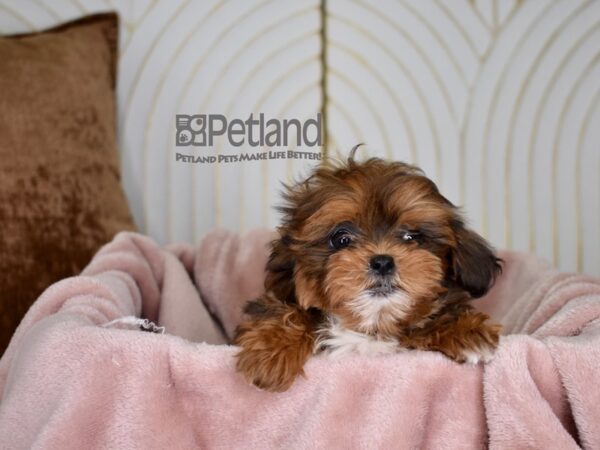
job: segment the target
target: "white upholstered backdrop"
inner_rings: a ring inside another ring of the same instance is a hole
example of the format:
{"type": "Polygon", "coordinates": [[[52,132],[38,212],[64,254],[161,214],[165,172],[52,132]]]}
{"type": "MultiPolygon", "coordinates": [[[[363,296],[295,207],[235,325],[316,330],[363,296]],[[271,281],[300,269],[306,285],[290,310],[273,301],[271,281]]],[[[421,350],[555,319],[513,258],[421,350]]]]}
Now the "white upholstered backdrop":
{"type": "MultiPolygon", "coordinates": [[[[120,138],[125,186],[138,226],[161,241],[195,240],[213,226],[242,229],[278,223],[272,207],[277,201],[278,184],[306,171],[311,161],[281,160],[221,165],[187,164],[175,161],[174,118],[177,113],[219,113],[244,119],[251,112],[286,118],[313,118],[326,101],[329,155],[345,154],[356,142],[366,142],[368,153],[420,164],[453,202],[463,205],[472,225],[498,246],[534,251],[566,269],[600,275],[600,0],[411,0],[228,0],[0,0],[0,34],[36,30],[92,12],[117,9],[122,17],[121,55],[118,93],[120,138]],[[325,55],[320,43],[327,42],[325,55]],[[322,17],[327,17],[323,33],[322,17]]],[[[220,148],[211,151],[232,152],[240,149],[220,148]]]]}

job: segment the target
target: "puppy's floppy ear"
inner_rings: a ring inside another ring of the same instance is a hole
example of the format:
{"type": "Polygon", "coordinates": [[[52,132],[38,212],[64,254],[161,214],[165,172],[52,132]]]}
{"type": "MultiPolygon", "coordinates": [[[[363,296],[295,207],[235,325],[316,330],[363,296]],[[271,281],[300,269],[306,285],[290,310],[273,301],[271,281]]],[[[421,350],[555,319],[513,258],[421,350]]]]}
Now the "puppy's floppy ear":
{"type": "Polygon", "coordinates": [[[451,255],[454,281],[474,298],[479,298],[486,294],[494,282],[496,277],[501,273],[501,260],[495,256],[494,252],[487,242],[480,236],[476,233],[468,229],[459,221],[454,228],[456,237],[456,248],[453,249],[451,255]]]}
{"type": "Polygon", "coordinates": [[[265,287],[266,291],[271,291],[281,301],[288,303],[294,303],[294,294],[295,290],[293,273],[295,264],[295,258],[290,246],[291,238],[284,234],[281,238],[272,242],[272,249],[269,260],[266,267],[267,273],[265,280],[265,287]]]}

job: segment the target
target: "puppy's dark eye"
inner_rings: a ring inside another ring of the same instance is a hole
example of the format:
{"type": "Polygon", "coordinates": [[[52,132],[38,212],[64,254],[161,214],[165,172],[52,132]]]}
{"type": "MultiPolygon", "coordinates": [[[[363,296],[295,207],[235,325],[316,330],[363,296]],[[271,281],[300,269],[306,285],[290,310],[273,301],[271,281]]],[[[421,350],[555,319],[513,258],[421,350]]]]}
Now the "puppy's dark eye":
{"type": "Polygon", "coordinates": [[[330,238],[330,246],[337,250],[347,247],[352,243],[352,236],[347,229],[339,229],[332,234],[330,238]]]}
{"type": "Polygon", "coordinates": [[[422,233],[416,230],[404,230],[400,232],[400,238],[404,241],[408,242],[415,241],[422,239],[422,233]]]}

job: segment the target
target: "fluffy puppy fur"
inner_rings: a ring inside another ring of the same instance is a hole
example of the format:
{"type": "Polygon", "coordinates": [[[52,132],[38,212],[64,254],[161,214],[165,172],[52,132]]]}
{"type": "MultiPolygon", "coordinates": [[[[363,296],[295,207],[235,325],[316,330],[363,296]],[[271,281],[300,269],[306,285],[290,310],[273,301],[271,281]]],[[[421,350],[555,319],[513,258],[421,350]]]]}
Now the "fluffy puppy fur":
{"type": "Polygon", "coordinates": [[[485,240],[466,227],[458,209],[440,194],[435,184],[415,166],[373,158],[361,163],[354,160],[355,147],[346,163],[321,165],[304,181],[287,188],[284,195],[283,220],[279,228],[280,238],[272,243],[271,255],[266,269],[265,294],[246,305],[247,320],[238,327],[234,341],[241,349],[237,356],[237,368],[248,381],[263,389],[274,391],[285,391],[302,372],[304,364],[313,353],[323,352],[336,355],[348,352],[385,353],[411,349],[439,351],[457,362],[475,362],[489,359],[498,343],[500,327],[487,322],[488,316],[474,310],[468,301],[486,294],[500,270],[500,261],[485,240]]]}

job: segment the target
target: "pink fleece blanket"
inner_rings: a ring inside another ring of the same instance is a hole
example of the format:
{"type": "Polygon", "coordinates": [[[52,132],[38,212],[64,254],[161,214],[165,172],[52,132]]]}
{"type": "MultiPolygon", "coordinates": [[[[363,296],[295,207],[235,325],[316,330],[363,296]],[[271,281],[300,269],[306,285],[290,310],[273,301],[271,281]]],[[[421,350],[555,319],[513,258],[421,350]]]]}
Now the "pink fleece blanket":
{"type": "Polygon", "coordinates": [[[353,356],[333,361],[319,355],[308,362],[305,378],[300,378],[288,392],[278,394],[264,392],[247,384],[234,370],[234,348],[224,344],[239,321],[242,302],[260,293],[270,233],[260,230],[241,236],[222,231],[210,233],[198,247],[181,246],[162,249],[149,239],[133,233],[121,233],[97,255],[81,276],[66,279],[50,287],[28,311],[0,362],[0,448],[220,448],[344,448],[499,448],[600,448],[600,389],[596,386],[600,364],[600,281],[589,277],[556,273],[526,254],[504,253],[505,270],[494,289],[477,304],[506,327],[496,358],[485,366],[459,365],[434,352],[414,352],[368,357],[353,356]],[[129,329],[123,316],[141,316],[167,328],[164,334],[129,329]],[[212,319],[211,314],[222,322],[222,330],[212,319]]]}

